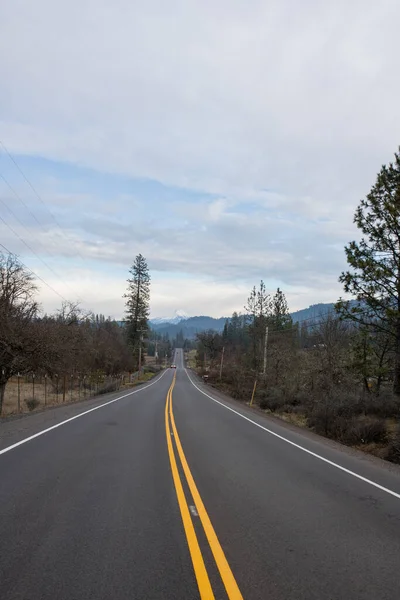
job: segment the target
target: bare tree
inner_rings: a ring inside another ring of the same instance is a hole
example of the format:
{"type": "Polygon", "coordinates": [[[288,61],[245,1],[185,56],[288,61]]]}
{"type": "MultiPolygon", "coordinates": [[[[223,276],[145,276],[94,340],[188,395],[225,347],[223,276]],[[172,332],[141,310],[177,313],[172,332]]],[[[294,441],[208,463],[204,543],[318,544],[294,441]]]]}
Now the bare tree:
{"type": "Polygon", "coordinates": [[[6,384],[10,377],[19,372],[23,372],[29,369],[33,359],[37,358],[38,345],[35,335],[35,321],[38,311],[38,305],[35,299],[37,288],[33,276],[21,263],[16,256],[0,253],[0,412],[1,412],[6,384]]]}

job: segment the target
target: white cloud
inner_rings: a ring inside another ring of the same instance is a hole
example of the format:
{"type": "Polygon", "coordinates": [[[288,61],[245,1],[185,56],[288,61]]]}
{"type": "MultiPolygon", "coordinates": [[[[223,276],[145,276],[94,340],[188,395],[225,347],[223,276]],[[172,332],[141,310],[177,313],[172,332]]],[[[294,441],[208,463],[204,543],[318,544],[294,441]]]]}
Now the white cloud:
{"type": "MultiPolygon", "coordinates": [[[[399,65],[397,46],[397,25],[400,9],[396,1],[337,2],[323,6],[316,0],[299,3],[293,0],[261,2],[202,1],[185,3],[137,2],[73,1],[64,6],[47,0],[10,2],[3,8],[1,80],[3,84],[2,107],[4,135],[15,152],[35,153],[105,169],[226,194],[232,190],[257,192],[263,186],[303,194],[306,189],[319,195],[313,198],[316,206],[335,180],[344,178],[349,161],[353,162],[351,188],[365,184],[380,162],[390,156],[400,137],[400,125],[391,116],[396,113],[400,82],[393,76],[399,65]]],[[[347,189],[348,179],[337,186],[342,192],[347,189]]]]}
{"type": "MultiPolygon", "coordinates": [[[[131,195],[127,201],[132,207],[121,225],[115,205],[88,192],[65,193],[50,176],[42,191],[62,214],[73,245],[51,232],[43,238],[49,250],[68,257],[77,250],[86,257],[106,263],[125,263],[141,250],[159,272],[181,270],[194,276],[219,278],[225,287],[232,281],[262,277],[282,280],[286,286],[308,287],[310,298],[319,299],[328,292],[338,296],[337,276],[344,265],[342,245],[356,234],[351,220],[356,203],[369,189],[381,164],[389,161],[400,140],[400,123],[397,117],[400,92],[398,38],[400,6],[397,0],[340,0],[328,4],[313,0],[203,0],[181,1],[71,0],[67,5],[46,0],[4,0],[0,25],[0,137],[15,154],[34,155],[136,178],[151,178],[168,185],[200,190],[217,197],[197,204],[188,199],[169,202],[170,213],[186,221],[185,227],[171,225],[158,203],[156,217],[132,217],[144,200],[131,195]],[[250,213],[237,206],[248,203],[250,213]],[[159,215],[162,227],[154,223],[159,215]]],[[[234,305],[232,290],[224,306],[234,305]]],[[[202,297],[197,285],[195,298],[202,297]]]]}

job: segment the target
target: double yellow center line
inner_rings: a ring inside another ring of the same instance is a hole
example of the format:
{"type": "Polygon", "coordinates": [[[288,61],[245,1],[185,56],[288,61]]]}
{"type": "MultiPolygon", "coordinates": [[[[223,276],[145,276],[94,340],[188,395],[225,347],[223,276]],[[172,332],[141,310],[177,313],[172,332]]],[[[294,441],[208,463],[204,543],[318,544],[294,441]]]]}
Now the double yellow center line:
{"type": "Polygon", "coordinates": [[[243,600],[242,596],[210,520],[188,465],[180,440],[174,419],[172,403],[172,394],[175,384],[176,378],[175,374],[167,395],[165,409],[165,420],[167,444],[173,479],[186,537],[201,598],[201,600],[214,600],[215,598],[197,537],[180,476],[172,438],[174,438],[177,452],[189,489],[209,545],[222,580],[229,600],[243,600]]]}

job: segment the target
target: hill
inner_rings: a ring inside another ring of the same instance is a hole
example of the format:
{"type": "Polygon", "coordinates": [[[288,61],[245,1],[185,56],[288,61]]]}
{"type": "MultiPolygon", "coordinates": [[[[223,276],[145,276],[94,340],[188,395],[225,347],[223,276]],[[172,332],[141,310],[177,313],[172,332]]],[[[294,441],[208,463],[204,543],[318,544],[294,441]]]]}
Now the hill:
{"type": "Polygon", "coordinates": [[[318,304],[312,305],[307,308],[296,311],[291,313],[291,316],[294,323],[300,322],[308,320],[317,320],[336,310],[334,309],[335,303],[320,303],[318,304]]]}
{"type": "Polygon", "coordinates": [[[207,316],[198,316],[194,317],[190,317],[180,321],[179,323],[151,323],[151,329],[162,335],[168,334],[173,339],[178,333],[182,331],[184,337],[188,339],[194,339],[197,333],[210,329],[219,332],[221,332],[227,319],[223,317],[221,318],[214,318],[207,316]]]}
{"type": "MultiPolygon", "coordinates": [[[[178,322],[163,322],[150,321],[151,329],[161,334],[168,334],[170,338],[174,338],[178,333],[182,332],[184,337],[188,339],[194,339],[197,333],[207,330],[213,330],[218,332],[222,332],[226,321],[228,317],[215,318],[207,316],[197,316],[183,319],[178,322]]],[[[335,303],[319,303],[291,313],[293,323],[299,323],[307,321],[317,321],[330,313],[334,312],[335,303]]]]}

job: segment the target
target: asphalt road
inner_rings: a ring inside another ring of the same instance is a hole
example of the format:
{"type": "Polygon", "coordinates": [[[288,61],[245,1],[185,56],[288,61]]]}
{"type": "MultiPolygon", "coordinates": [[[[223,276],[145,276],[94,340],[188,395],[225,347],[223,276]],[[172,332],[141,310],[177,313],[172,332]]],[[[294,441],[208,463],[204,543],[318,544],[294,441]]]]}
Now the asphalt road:
{"type": "Polygon", "coordinates": [[[400,470],[263,416],[224,398],[184,370],[178,351],[176,376],[172,368],[146,386],[126,395],[120,393],[0,424],[0,596],[2,600],[176,599],[321,600],[394,600],[400,597],[400,470]]]}

